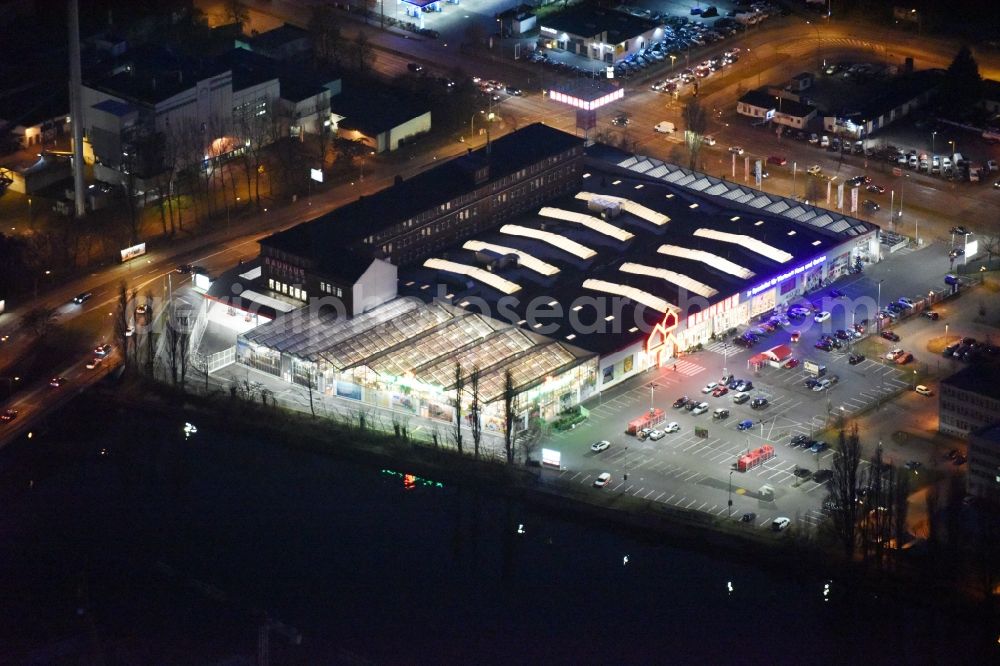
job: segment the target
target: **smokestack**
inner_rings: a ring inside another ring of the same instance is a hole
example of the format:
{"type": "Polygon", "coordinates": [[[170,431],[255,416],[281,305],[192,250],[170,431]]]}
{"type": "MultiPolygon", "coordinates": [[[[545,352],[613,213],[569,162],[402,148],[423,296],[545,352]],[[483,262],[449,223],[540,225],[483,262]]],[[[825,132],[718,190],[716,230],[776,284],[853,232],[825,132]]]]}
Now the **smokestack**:
{"type": "Polygon", "coordinates": [[[73,135],[73,167],[75,212],[77,218],[85,216],[84,168],[82,142],[82,128],[83,122],[82,113],[81,88],[82,84],[78,0],[68,0],[69,18],[69,46],[70,68],[69,96],[73,135]]]}

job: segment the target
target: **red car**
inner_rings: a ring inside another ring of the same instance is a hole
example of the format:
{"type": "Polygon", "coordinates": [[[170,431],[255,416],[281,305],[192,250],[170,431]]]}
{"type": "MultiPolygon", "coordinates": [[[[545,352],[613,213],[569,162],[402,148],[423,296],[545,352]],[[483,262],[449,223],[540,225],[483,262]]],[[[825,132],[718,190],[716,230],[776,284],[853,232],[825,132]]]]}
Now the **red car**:
{"type": "Polygon", "coordinates": [[[6,423],[14,420],[18,416],[18,411],[14,409],[8,409],[1,413],[0,414],[0,422],[6,423]]]}
{"type": "Polygon", "coordinates": [[[770,164],[780,166],[785,166],[787,163],[787,159],[783,157],[779,156],[772,155],[767,158],[767,164],[770,164]]]}
{"type": "Polygon", "coordinates": [[[720,385],[712,392],[713,397],[719,397],[723,396],[728,393],[728,389],[726,386],[720,385]]]}
{"type": "Polygon", "coordinates": [[[800,363],[799,360],[793,357],[788,360],[784,365],[784,367],[789,369],[797,367],[800,363]]]}
{"type": "Polygon", "coordinates": [[[797,343],[799,340],[801,335],[799,331],[794,331],[791,335],[790,339],[792,343],[797,343]]]}

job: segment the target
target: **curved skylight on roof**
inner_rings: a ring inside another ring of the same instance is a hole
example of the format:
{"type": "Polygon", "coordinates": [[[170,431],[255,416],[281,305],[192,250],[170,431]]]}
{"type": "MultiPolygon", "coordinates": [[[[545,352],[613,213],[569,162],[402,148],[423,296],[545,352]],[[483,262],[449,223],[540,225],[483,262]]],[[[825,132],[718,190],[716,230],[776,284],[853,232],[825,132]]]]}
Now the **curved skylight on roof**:
{"type": "Polygon", "coordinates": [[[530,238],[544,242],[556,248],[570,253],[582,259],[590,259],[598,254],[593,250],[559,234],[512,224],[507,224],[500,228],[500,233],[530,238]]]}
{"type": "Polygon", "coordinates": [[[695,236],[712,239],[722,242],[735,244],[743,246],[752,251],[774,261],[781,263],[786,263],[794,258],[792,254],[770,245],[762,241],[747,235],[734,234],[707,228],[700,228],[693,232],[695,236]]]}
{"type": "Polygon", "coordinates": [[[706,298],[710,298],[718,294],[717,290],[688,276],[663,268],[649,266],[641,264],[626,262],[619,267],[622,272],[658,278],[676,285],[690,292],[706,298]]]}
{"type": "Polygon", "coordinates": [[[665,244],[657,248],[660,254],[699,261],[709,266],[743,279],[748,279],[754,276],[754,272],[719,256],[705,251],[665,244]]]}
{"type": "Polygon", "coordinates": [[[677,311],[679,309],[665,300],[649,293],[631,286],[594,279],[588,279],[583,282],[583,288],[607,293],[627,298],[659,312],[665,313],[671,310],[677,311]]]}
{"type": "Polygon", "coordinates": [[[543,275],[550,276],[557,274],[560,269],[553,265],[538,259],[527,253],[521,250],[500,245],[474,240],[470,240],[463,243],[463,248],[472,251],[481,251],[485,250],[494,252],[503,255],[510,254],[514,254],[518,256],[519,265],[543,275]]]}
{"type": "Polygon", "coordinates": [[[459,263],[437,258],[430,258],[425,261],[423,266],[432,269],[463,275],[483,283],[498,290],[505,294],[511,294],[520,290],[520,286],[495,274],[478,267],[459,263]]]}
{"type": "Polygon", "coordinates": [[[626,198],[605,194],[597,194],[586,192],[580,192],[575,195],[575,198],[588,201],[594,198],[598,198],[617,202],[622,205],[622,209],[657,226],[662,226],[670,222],[670,218],[666,215],[658,212],[638,203],[626,198]]]}
{"type": "Polygon", "coordinates": [[[609,223],[597,217],[585,214],[552,207],[544,207],[539,211],[539,215],[564,221],[579,224],[601,234],[623,242],[633,238],[633,234],[615,225],[609,223]]]}

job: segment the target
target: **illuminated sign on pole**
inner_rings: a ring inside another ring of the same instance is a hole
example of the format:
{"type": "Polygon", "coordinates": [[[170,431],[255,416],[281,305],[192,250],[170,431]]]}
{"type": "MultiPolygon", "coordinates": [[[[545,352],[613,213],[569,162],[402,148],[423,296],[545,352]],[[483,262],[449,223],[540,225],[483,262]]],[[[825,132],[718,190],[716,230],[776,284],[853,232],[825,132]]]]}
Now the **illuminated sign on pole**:
{"type": "Polygon", "coordinates": [[[838,183],[837,208],[838,210],[842,210],[844,205],[844,194],[845,182],[838,183]]]}
{"type": "Polygon", "coordinates": [[[556,450],[543,448],[542,451],[542,464],[545,465],[557,467],[557,468],[561,466],[561,452],[556,450]]]}
{"type": "Polygon", "coordinates": [[[754,296],[788,279],[796,276],[804,272],[809,269],[822,264],[826,261],[826,256],[824,255],[783,274],[782,274],[754,287],[746,292],[747,297],[754,296]]]}
{"type": "Polygon", "coordinates": [[[323,173],[322,169],[312,168],[310,170],[310,176],[311,180],[321,183],[323,182],[323,173]]]}
{"type": "Polygon", "coordinates": [[[755,182],[757,188],[760,189],[762,182],[762,164],[760,159],[755,160],[754,166],[754,170],[755,182]]]}
{"type": "Polygon", "coordinates": [[[851,213],[856,215],[858,208],[858,196],[859,188],[853,187],[851,190],[851,213]]]}
{"type": "Polygon", "coordinates": [[[146,254],[146,243],[141,243],[124,249],[123,248],[120,252],[122,263],[143,255],[146,254]]]}

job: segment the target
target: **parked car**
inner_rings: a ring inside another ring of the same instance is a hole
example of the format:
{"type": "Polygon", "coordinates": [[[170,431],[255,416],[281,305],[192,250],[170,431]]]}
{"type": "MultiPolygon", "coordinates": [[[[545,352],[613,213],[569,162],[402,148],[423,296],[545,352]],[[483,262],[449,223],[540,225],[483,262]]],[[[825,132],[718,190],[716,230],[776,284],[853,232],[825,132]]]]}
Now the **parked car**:
{"type": "Polygon", "coordinates": [[[780,156],[772,155],[767,158],[767,163],[770,164],[780,166],[785,166],[787,163],[787,158],[780,156]]]}
{"type": "Polygon", "coordinates": [[[736,390],[740,392],[749,391],[753,389],[753,385],[752,381],[748,380],[739,380],[737,383],[736,390]]]}
{"type": "Polygon", "coordinates": [[[422,72],[425,68],[420,64],[411,62],[407,64],[408,70],[412,72],[417,73],[422,72]]]}
{"type": "Polygon", "coordinates": [[[662,428],[665,433],[672,433],[679,432],[680,428],[679,424],[676,422],[671,422],[662,428]]]}
{"type": "Polygon", "coordinates": [[[701,402],[691,410],[693,415],[699,415],[706,412],[709,408],[709,404],[706,402],[701,402]]]}
{"type": "Polygon", "coordinates": [[[816,441],[810,447],[809,451],[814,454],[820,453],[828,448],[828,443],[820,441],[816,441]]]}
{"type": "Polygon", "coordinates": [[[712,393],[719,385],[717,382],[711,382],[702,388],[701,392],[704,394],[712,393]]]}
{"type": "Polygon", "coordinates": [[[736,404],[741,404],[745,403],[750,400],[751,396],[748,392],[739,392],[733,396],[733,402],[736,404]]]}
{"type": "Polygon", "coordinates": [[[609,472],[604,472],[597,477],[593,483],[593,487],[601,488],[605,487],[611,480],[611,476],[609,472]]]}
{"type": "Polygon", "coordinates": [[[753,421],[749,419],[744,420],[739,422],[736,428],[740,431],[748,430],[753,427],[753,421]]]}
{"type": "Polygon", "coordinates": [[[682,396],[675,400],[672,406],[676,409],[679,408],[683,408],[687,403],[689,399],[687,396],[682,396]]]}
{"type": "Polygon", "coordinates": [[[865,360],[865,356],[861,354],[855,354],[850,355],[848,359],[849,365],[856,365],[860,363],[865,360]]]}
{"type": "Polygon", "coordinates": [[[590,447],[593,452],[598,453],[607,450],[610,446],[610,442],[606,440],[601,440],[594,443],[590,447]]]}
{"type": "Polygon", "coordinates": [[[897,342],[901,339],[894,331],[888,329],[881,332],[881,337],[893,342],[897,342]]]}
{"type": "Polygon", "coordinates": [[[661,121],[654,126],[654,131],[658,133],[669,134],[674,133],[676,130],[675,126],[672,122],[666,121],[661,121]]]}
{"type": "Polygon", "coordinates": [[[752,409],[762,409],[768,406],[769,402],[767,398],[763,397],[757,397],[752,400],[750,404],[752,409]]]}
{"type": "Polygon", "coordinates": [[[784,367],[788,369],[792,369],[798,366],[800,363],[798,359],[793,357],[788,359],[784,364],[784,367]]]}
{"type": "Polygon", "coordinates": [[[816,392],[820,392],[828,389],[833,383],[828,379],[825,378],[820,380],[812,387],[812,391],[816,392]]]}
{"type": "Polygon", "coordinates": [[[817,483],[824,483],[830,480],[833,476],[832,470],[828,469],[822,469],[816,471],[812,476],[812,480],[817,483]]]}
{"type": "Polygon", "coordinates": [[[753,523],[756,518],[756,513],[752,512],[748,512],[741,515],[740,521],[744,523],[753,523]]]}
{"type": "Polygon", "coordinates": [[[896,364],[900,365],[904,365],[909,363],[913,361],[913,357],[912,353],[905,352],[899,356],[895,359],[896,364]]]}
{"type": "Polygon", "coordinates": [[[932,310],[926,310],[920,314],[925,317],[935,321],[939,319],[941,315],[937,312],[932,310]]]}
{"type": "Polygon", "coordinates": [[[728,418],[730,415],[730,411],[725,408],[716,408],[713,413],[713,419],[718,420],[728,418]]]}
{"type": "Polygon", "coordinates": [[[918,394],[930,397],[934,395],[933,391],[930,387],[921,384],[916,386],[914,390],[918,394]]]}
{"type": "Polygon", "coordinates": [[[772,521],[771,530],[778,532],[785,530],[790,524],[790,519],[786,517],[777,517],[772,521]]]}
{"type": "Polygon", "coordinates": [[[821,323],[826,321],[831,318],[831,313],[827,311],[823,311],[816,314],[813,318],[815,323],[821,323]]]}
{"type": "Polygon", "coordinates": [[[666,434],[661,430],[657,429],[653,429],[649,435],[649,439],[656,441],[663,438],[666,434]]]}
{"type": "Polygon", "coordinates": [[[19,412],[15,409],[7,409],[0,414],[0,422],[7,423],[12,421],[17,418],[19,412]]]}
{"type": "Polygon", "coordinates": [[[885,359],[893,362],[896,358],[905,353],[903,349],[899,348],[894,348],[885,354],[885,359]]]}

